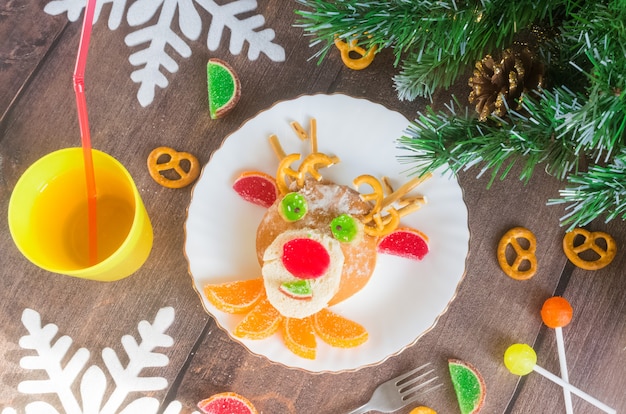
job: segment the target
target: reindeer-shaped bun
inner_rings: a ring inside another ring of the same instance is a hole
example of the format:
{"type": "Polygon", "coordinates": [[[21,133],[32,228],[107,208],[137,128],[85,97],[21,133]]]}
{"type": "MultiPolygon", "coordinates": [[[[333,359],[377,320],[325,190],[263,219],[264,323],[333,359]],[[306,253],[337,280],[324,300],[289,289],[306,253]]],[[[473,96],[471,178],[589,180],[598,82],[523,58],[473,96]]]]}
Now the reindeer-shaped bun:
{"type": "Polygon", "coordinates": [[[361,199],[359,193],[345,186],[308,179],[302,188],[294,193],[287,193],[269,208],[257,230],[257,255],[261,265],[268,297],[278,310],[286,316],[303,317],[314,313],[327,306],[331,306],[351,296],[367,283],[375,267],[377,238],[366,234],[361,220],[371,211],[371,205],[361,199]],[[311,262],[302,265],[304,272],[326,258],[324,252],[314,252],[311,246],[320,243],[328,255],[328,271],[322,274],[305,276],[286,270],[283,261],[291,259],[283,253],[283,246],[290,241],[295,246],[289,253],[311,262]],[[292,221],[285,218],[281,210],[288,203],[290,194],[299,194],[306,203],[307,212],[302,218],[292,221]],[[307,280],[310,287],[310,294],[305,301],[290,294],[285,288],[281,289],[281,283],[295,282],[299,280],[307,280]],[[292,241],[300,238],[310,238],[312,243],[303,242],[299,244],[292,241]],[[333,220],[343,220],[349,224],[333,224],[333,220]],[[344,236],[342,240],[338,240],[336,234],[340,236],[352,232],[351,236],[344,236]]]}
{"type": "MultiPolygon", "coordinates": [[[[270,335],[281,326],[286,330],[304,324],[333,346],[354,347],[367,339],[367,332],[360,325],[332,313],[327,308],[351,297],[365,286],[374,272],[377,254],[381,252],[419,259],[428,251],[426,237],[416,230],[399,227],[401,217],[418,209],[425,201],[422,196],[406,196],[424,177],[411,180],[394,192],[389,183],[368,175],[357,176],[352,187],[324,180],[321,170],[339,162],[340,158],[317,152],[316,121],[312,118],[309,135],[298,123],[291,123],[300,138],[311,140],[311,152],[303,160],[301,154],[285,154],[276,136],[270,137],[270,142],[279,161],[275,179],[263,173],[246,172],[234,183],[234,189],[246,200],[268,208],[258,227],[256,237],[257,258],[261,267],[262,281],[257,279],[218,285],[210,285],[205,288],[206,297],[219,309],[247,314],[235,331],[235,335],[251,338],[258,338],[270,335]],[[345,326],[345,333],[338,332],[337,326],[345,326]],[[359,191],[364,187],[372,191],[364,194],[359,191]],[[332,321],[332,327],[326,326],[321,321],[332,321]],[[357,339],[349,336],[361,331],[357,339]]],[[[314,351],[302,353],[301,345],[291,343],[294,335],[283,332],[288,347],[297,354],[309,358],[314,357],[314,351]]]]}

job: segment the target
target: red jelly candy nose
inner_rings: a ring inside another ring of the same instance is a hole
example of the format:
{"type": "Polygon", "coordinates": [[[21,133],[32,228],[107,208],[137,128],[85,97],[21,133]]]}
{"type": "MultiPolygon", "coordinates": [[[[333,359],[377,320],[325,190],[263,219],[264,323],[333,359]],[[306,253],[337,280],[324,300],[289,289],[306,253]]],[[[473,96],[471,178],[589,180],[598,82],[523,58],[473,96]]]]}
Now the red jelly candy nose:
{"type": "Polygon", "coordinates": [[[313,279],[322,276],[327,270],[330,264],[330,257],[325,247],[320,243],[312,239],[306,238],[298,238],[291,240],[284,244],[282,261],[285,268],[294,276],[301,279],[313,279]]]}

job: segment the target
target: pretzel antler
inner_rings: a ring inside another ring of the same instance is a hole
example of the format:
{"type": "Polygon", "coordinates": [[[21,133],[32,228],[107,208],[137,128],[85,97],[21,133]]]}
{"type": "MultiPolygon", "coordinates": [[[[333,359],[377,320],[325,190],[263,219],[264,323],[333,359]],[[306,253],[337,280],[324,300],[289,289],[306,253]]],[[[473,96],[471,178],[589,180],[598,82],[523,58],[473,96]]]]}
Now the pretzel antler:
{"type": "Polygon", "coordinates": [[[399,224],[400,218],[416,211],[426,202],[425,197],[420,195],[407,196],[407,193],[431,176],[431,174],[415,178],[402,185],[398,190],[394,191],[386,177],[383,177],[382,183],[376,178],[370,175],[363,175],[356,178],[353,182],[357,189],[364,184],[368,184],[374,192],[366,194],[362,194],[361,197],[364,201],[373,201],[374,205],[371,210],[363,219],[365,226],[364,230],[368,235],[380,237],[387,235],[396,229],[399,224]],[[394,202],[399,208],[393,206],[394,202]],[[385,197],[385,191],[389,192],[385,197]]]}
{"type": "Polygon", "coordinates": [[[290,123],[293,130],[301,140],[311,139],[311,152],[302,162],[297,170],[292,168],[291,165],[300,159],[301,155],[297,153],[286,155],[276,135],[272,134],[269,138],[270,144],[273,150],[280,162],[277,170],[276,177],[277,187],[282,194],[287,194],[294,179],[298,188],[303,188],[307,174],[314,178],[315,180],[320,181],[322,177],[318,170],[324,167],[328,167],[339,162],[339,158],[335,156],[329,156],[323,153],[318,152],[317,137],[317,124],[315,118],[311,118],[309,133],[296,121],[290,123]]]}

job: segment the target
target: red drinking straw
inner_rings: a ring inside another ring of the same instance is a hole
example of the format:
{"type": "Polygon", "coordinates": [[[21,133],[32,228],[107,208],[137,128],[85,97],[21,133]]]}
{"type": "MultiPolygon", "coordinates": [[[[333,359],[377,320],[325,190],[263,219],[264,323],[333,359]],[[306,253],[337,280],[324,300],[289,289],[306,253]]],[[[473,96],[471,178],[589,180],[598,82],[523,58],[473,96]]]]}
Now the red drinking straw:
{"type": "Polygon", "coordinates": [[[78,117],[81,135],[87,190],[88,224],[88,240],[89,262],[90,266],[97,264],[97,199],[95,178],[88,118],[88,114],[85,96],[84,77],[87,54],[89,45],[92,26],[95,7],[95,0],[88,0],[85,11],[83,26],[78,50],[78,54],[73,77],[74,88],[77,103],[78,117]]]}

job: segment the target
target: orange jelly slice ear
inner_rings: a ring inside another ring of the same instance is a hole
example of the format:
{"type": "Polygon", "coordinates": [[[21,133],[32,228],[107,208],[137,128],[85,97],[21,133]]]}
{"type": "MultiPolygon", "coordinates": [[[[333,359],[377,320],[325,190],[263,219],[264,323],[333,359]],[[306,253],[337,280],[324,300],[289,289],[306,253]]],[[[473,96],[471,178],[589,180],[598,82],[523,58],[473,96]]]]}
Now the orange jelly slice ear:
{"type": "Polygon", "coordinates": [[[233,333],[237,337],[257,340],[267,338],[276,332],[279,328],[283,317],[270,303],[266,298],[262,298],[257,304],[244,318],[236,327],[233,333]]]}
{"type": "Polygon", "coordinates": [[[368,337],[368,332],[364,327],[357,323],[332,312],[328,309],[324,309],[313,316],[314,326],[315,331],[323,341],[334,347],[349,348],[355,347],[360,345],[367,341],[368,337]]]}
{"type": "Polygon", "coordinates": [[[212,284],[204,286],[204,293],[209,302],[215,306],[220,311],[233,314],[244,313],[251,310],[264,293],[263,277],[255,279],[246,280],[217,284],[212,284]]]}
{"type": "Polygon", "coordinates": [[[316,347],[317,345],[313,326],[312,317],[307,317],[302,319],[294,318],[285,318],[283,325],[283,335],[285,344],[294,354],[307,359],[315,359],[316,355],[316,347]]]}

